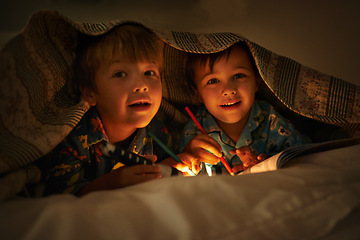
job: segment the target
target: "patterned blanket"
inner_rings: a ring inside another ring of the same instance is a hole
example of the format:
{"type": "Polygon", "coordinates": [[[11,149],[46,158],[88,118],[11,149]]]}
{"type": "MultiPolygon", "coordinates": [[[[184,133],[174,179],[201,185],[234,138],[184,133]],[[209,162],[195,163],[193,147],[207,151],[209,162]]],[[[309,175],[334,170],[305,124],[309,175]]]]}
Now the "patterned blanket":
{"type": "MultiPolygon", "coordinates": [[[[116,20],[104,23],[81,23],[73,21],[55,11],[44,10],[32,15],[22,32],[9,41],[0,52],[0,180],[0,200],[14,195],[21,191],[26,184],[39,181],[41,172],[33,163],[51,150],[64,139],[89,108],[88,104],[78,95],[73,86],[72,67],[80,34],[95,35],[103,34],[115,26],[126,22],[116,20]]],[[[262,47],[237,33],[219,33],[199,34],[159,29],[152,29],[164,42],[165,71],[163,81],[163,99],[159,114],[168,124],[173,133],[175,141],[188,117],[183,107],[188,106],[196,107],[198,103],[188,87],[184,78],[183,70],[187,52],[200,53],[208,53],[220,51],[239,41],[245,41],[251,50],[263,80],[257,96],[273,104],[280,113],[294,122],[298,128],[306,133],[315,141],[327,140],[346,136],[351,137],[360,136],[360,87],[329,75],[320,72],[262,47]]]]}

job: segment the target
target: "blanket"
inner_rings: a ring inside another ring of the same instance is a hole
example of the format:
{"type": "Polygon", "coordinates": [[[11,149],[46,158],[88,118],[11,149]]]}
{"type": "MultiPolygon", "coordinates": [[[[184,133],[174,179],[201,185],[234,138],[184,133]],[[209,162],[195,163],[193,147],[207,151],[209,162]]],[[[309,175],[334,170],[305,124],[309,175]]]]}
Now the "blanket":
{"type": "Polygon", "coordinates": [[[100,191],[89,194],[81,198],[68,194],[60,194],[44,198],[30,199],[20,198],[0,203],[0,239],[50,239],[54,240],[103,239],[221,239],[267,239],[271,240],[320,239],[359,239],[360,208],[360,145],[308,155],[294,159],[283,168],[277,171],[237,176],[224,175],[215,177],[200,176],[187,178],[177,177],[157,180],[113,191],[100,191]]]}
{"type": "MultiPolygon", "coordinates": [[[[65,138],[89,108],[88,104],[83,100],[76,90],[72,76],[72,67],[80,35],[99,35],[105,33],[114,27],[129,22],[117,20],[101,23],[88,23],[74,22],[56,11],[42,10],[31,17],[22,31],[8,42],[0,51],[0,200],[16,195],[28,184],[38,182],[41,176],[39,170],[33,163],[50,151],[65,138]]],[[[186,83],[183,70],[187,53],[210,53],[223,50],[239,41],[244,41],[249,46],[263,81],[256,96],[273,104],[278,111],[293,122],[299,130],[303,131],[315,141],[331,140],[335,138],[360,136],[360,87],[316,70],[264,48],[238,33],[227,32],[202,34],[173,31],[165,29],[152,29],[165,43],[164,53],[165,62],[163,84],[163,100],[158,114],[167,124],[177,142],[179,132],[188,119],[184,106],[195,106],[199,104],[186,83]]]]}

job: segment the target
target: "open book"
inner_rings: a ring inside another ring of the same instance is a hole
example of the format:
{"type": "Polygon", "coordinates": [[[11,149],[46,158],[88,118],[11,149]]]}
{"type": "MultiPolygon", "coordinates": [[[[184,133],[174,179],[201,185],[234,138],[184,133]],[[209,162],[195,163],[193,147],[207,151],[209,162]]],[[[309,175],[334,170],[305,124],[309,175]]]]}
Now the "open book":
{"type": "Polygon", "coordinates": [[[272,156],[248,169],[244,170],[245,171],[239,173],[238,175],[244,174],[264,172],[277,170],[282,166],[288,161],[296,157],[304,155],[333,149],[355,145],[360,144],[360,138],[346,138],[348,139],[343,139],[318,143],[314,143],[306,144],[290,147],[283,151],[277,154],[272,156]]]}

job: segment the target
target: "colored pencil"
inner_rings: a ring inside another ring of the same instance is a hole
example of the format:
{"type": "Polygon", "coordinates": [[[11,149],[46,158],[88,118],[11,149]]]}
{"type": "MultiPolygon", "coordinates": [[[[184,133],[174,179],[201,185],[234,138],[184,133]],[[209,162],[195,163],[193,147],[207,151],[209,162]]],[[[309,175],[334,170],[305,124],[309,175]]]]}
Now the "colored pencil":
{"type": "MultiPolygon", "coordinates": [[[[202,133],[207,135],[206,131],[203,128],[197,120],[196,118],[189,108],[190,107],[185,107],[185,109],[191,118],[202,133]]],[[[220,159],[220,160],[230,174],[233,176],[235,175],[234,173],[228,164],[222,156],[220,159]]]]}
{"type": "MultiPolygon", "coordinates": [[[[181,163],[182,162],[180,158],[174,153],[158,138],[151,132],[148,132],[148,134],[155,142],[159,144],[162,149],[163,147],[163,150],[167,152],[170,156],[176,160],[176,161],[181,163]]],[[[197,176],[189,169],[188,168],[187,173],[191,176],[197,176]]]]}

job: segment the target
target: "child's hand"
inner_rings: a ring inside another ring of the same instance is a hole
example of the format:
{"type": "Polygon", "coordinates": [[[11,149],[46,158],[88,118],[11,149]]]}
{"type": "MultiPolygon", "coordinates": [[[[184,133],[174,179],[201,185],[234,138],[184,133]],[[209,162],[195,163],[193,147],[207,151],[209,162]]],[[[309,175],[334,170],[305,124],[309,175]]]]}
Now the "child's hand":
{"type": "Polygon", "coordinates": [[[208,163],[214,165],[218,164],[222,155],[221,149],[222,150],[220,145],[216,140],[209,136],[204,134],[200,134],[202,135],[198,135],[191,139],[185,147],[183,151],[183,152],[187,152],[192,154],[193,155],[197,158],[199,162],[203,162],[208,163]]]}
{"type": "Polygon", "coordinates": [[[151,180],[162,178],[159,166],[145,165],[135,165],[133,166],[127,166],[121,167],[110,172],[94,180],[83,187],[80,191],[78,195],[81,196],[94,191],[115,189],[129,186],[137,184],[151,180]]]}
{"type": "Polygon", "coordinates": [[[108,174],[113,174],[113,179],[112,180],[114,184],[114,188],[119,188],[128,186],[136,184],[155,179],[157,179],[161,178],[161,174],[160,169],[158,166],[146,165],[137,165],[133,166],[128,166],[122,167],[111,172],[108,174]]]}
{"type": "Polygon", "coordinates": [[[183,153],[181,153],[177,155],[181,160],[182,161],[181,163],[176,161],[172,158],[170,157],[160,162],[175,168],[180,171],[186,176],[190,176],[189,175],[186,171],[190,169],[191,170],[196,174],[198,174],[201,169],[200,168],[200,162],[198,158],[197,158],[193,155],[187,152],[183,153]]]}
{"type": "Polygon", "coordinates": [[[244,146],[237,149],[233,149],[228,153],[232,154],[236,154],[239,157],[242,162],[242,164],[235,165],[232,169],[235,173],[249,168],[257,164],[266,159],[266,155],[263,153],[262,153],[258,155],[252,152],[251,148],[247,146],[244,146]]]}

